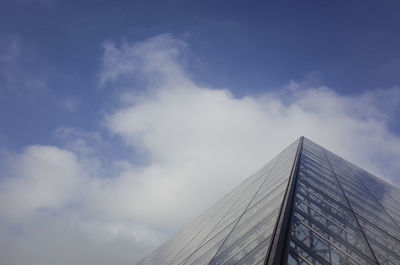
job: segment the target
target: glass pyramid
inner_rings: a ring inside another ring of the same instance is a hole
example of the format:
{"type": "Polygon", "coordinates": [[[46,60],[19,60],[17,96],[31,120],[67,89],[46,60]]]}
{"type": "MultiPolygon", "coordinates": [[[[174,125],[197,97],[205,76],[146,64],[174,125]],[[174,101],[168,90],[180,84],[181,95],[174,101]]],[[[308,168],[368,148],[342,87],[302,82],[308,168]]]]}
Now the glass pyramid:
{"type": "Polygon", "coordinates": [[[170,265],[207,264],[220,265],[231,264],[266,265],[289,264],[378,264],[383,265],[400,264],[400,190],[383,181],[305,138],[301,137],[196,219],[179,233],[142,260],[136,265],[170,265]]]}

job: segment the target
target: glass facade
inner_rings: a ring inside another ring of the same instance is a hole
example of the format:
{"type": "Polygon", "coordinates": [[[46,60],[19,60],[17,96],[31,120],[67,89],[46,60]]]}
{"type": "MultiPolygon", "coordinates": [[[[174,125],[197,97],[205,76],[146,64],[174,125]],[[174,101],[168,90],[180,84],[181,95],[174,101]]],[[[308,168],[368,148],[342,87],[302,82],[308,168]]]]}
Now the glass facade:
{"type": "Polygon", "coordinates": [[[247,179],[196,219],[179,233],[142,260],[136,265],[237,264],[360,264],[378,264],[383,265],[400,264],[400,190],[337,156],[305,138],[301,137],[254,174],[247,179]],[[273,256],[281,257],[277,263],[273,256]]]}
{"type": "Polygon", "coordinates": [[[298,170],[292,209],[290,213],[290,224],[288,234],[288,243],[286,247],[287,264],[379,264],[383,265],[400,264],[400,230],[399,225],[400,203],[399,190],[343,159],[307,139],[304,139],[300,156],[300,165],[298,170]]]}

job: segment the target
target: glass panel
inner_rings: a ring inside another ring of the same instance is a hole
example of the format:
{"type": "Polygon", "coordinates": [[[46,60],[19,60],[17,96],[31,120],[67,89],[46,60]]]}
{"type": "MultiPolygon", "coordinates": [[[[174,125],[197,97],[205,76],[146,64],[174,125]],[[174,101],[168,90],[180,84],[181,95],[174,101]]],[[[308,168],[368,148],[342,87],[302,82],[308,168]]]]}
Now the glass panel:
{"type": "Polygon", "coordinates": [[[333,169],[336,165],[332,166],[323,149],[305,138],[300,159],[300,164],[298,173],[290,227],[287,264],[376,264],[376,259],[370,248],[362,229],[353,211],[352,204],[349,204],[349,199],[344,192],[344,188],[339,181],[337,175],[333,169]]]}
{"type": "Polygon", "coordinates": [[[399,190],[335,155],[327,151],[327,155],[333,166],[332,166],[340,181],[352,207],[375,256],[380,264],[400,264],[400,229],[396,221],[400,212],[397,199],[399,190]]]}
{"type": "Polygon", "coordinates": [[[249,253],[253,253],[258,258],[265,249],[261,246],[267,246],[268,242],[267,238],[272,232],[277,213],[277,209],[281,203],[283,195],[299,142],[297,140],[277,156],[224,197],[175,236],[137,264],[142,265],[162,265],[207,264],[213,259],[225,243],[223,250],[229,257],[228,263],[241,260],[245,255],[250,259],[249,253]]]}

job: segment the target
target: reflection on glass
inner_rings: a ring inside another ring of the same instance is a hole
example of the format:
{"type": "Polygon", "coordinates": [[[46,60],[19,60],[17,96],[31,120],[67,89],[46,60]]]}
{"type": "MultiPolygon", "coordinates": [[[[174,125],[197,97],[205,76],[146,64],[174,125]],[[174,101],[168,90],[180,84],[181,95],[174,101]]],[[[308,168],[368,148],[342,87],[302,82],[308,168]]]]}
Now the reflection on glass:
{"type": "Polygon", "coordinates": [[[400,264],[400,230],[398,224],[398,217],[400,213],[399,198],[399,190],[380,180],[339,157],[308,140],[304,139],[300,160],[300,164],[295,191],[294,205],[291,215],[291,221],[287,254],[287,264],[400,264]]]}
{"type": "Polygon", "coordinates": [[[210,265],[264,265],[272,238],[285,236],[288,244],[279,250],[286,254],[284,261],[288,264],[326,265],[330,264],[377,265],[400,265],[400,190],[328,151],[305,138],[298,156],[296,154],[300,141],[295,142],[215,204],[174,237],[138,263],[138,265],[210,265]],[[289,227],[280,234],[273,235],[280,214],[290,218],[289,227]],[[291,209],[286,212],[281,209],[285,194],[294,194],[291,209]],[[296,160],[300,163],[293,179],[294,183],[293,189],[288,190],[289,178],[296,160]]]}
{"type": "Polygon", "coordinates": [[[155,251],[138,263],[138,265],[169,265],[204,264],[263,264],[269,242],[287,186],[288,181],[299,143],[299,139],[283,151],[270,162],[254,174],[213,206],[173,238],[164,244],[155,251]]]}

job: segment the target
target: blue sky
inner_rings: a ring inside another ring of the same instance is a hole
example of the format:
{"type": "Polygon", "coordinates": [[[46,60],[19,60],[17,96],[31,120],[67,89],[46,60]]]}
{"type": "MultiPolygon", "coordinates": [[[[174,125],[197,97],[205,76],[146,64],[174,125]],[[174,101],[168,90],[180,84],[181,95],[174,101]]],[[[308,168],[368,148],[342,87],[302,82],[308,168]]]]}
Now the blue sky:
{"type": "Polygon", "coordinates": [[[0,180],[0,254],[7,264],[53,264],[55,260],[62,260],[63,264],[131,264],[160,243],[302,134],[353,162],[399,186],[400,132],[400,29],[400,3],[396,1],[215,1],[115,1],[5,0],[0,3],[0,180]]]}
{"type": "MultiPolygon", "coordinates": [[[[390,88],[399,84],[400,79],[399,70],[400,66],[399,5],[395,0],[377,5],[376,1],[301,1],[270,2],[258,1],[244,6],[241,1],[217,2],[213,1],[197,3],[182,1],[120,1],[112,5],[107,1],[3,1],[1,10],[0,31],[4,42],[14,37],[20,46],[22,59],[20,63],[25,65],[26,71],[37,67],[35,75],[41,75],[49,89],[44,97],[29,102],[11,92],[2,97],[2,120],[10,120],[8,113],[13,113],[14,118],[3,130],[5,141],[13,147],[20,147],[32,141],[41,141],[48,138],[49,129],[55,126],[96,126],[87,121],[99,120],[98,109],[105,106],[104,99],[109,97],[108,91],[96,92],[96,75],[103,41],[125,39],[131,41],[140,40],[161,33],[170,33],[179,38],[185,39],[190,45],[188,64],[189,71],[195,80],[219,88],[229,88],[235,95],[240,96],[279,88],[290,80],[302,80],[307,79],[315,85],[325,85],[342,94],[352,94],[375,88],[390,88]],[[79,115],[66,115],[62,109],[42,103],[50,98],[61,99],[68,96],[78,98],[85,102],[79,115]],[[33,133],[28,121],[36,121],[41,123],[33,133]],[[43,113],[51,109],[52,114],[43,119],[43,113]],[[21,104],[28,104],[29,108],[20,109],[21,104]]],[[[398,126],[393,125],[393,129],[399,132],[398,126]]]]}

